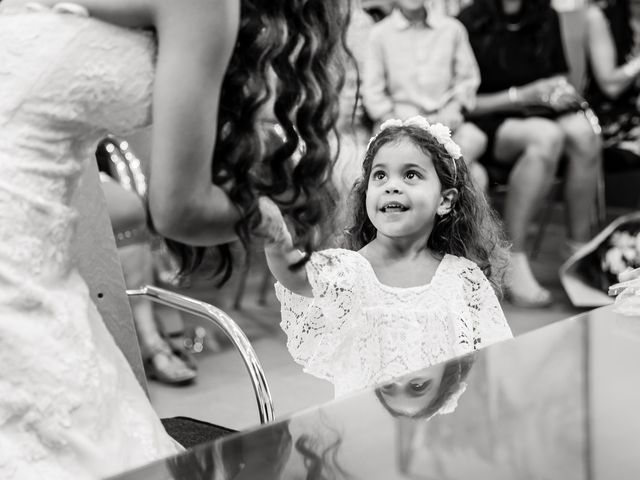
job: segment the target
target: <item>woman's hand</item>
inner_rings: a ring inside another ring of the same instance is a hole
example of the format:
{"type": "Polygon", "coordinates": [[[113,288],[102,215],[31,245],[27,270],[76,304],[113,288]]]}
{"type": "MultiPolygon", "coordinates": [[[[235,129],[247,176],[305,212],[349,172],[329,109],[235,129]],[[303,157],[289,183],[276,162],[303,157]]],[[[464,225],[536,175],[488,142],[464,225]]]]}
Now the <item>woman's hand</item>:
{"type": "Polygon", "coordinates": [[[281,212],[278,206],[268,197],[263,196],[258,199],[258,204],[262,218],[260,224],[254,232],[265,240],[265,248],[274,248],[283,251],[293,249],[293,244],[292,237],[281,212]]]}
{"type": "Polygon", "coordinates": [[[518,98],[523,105],[540,105],[547,106],[557,111],[564,111],[580,105],[582,100],[573,86],[563,76],[556,76],[535,81],[522,87],[518,87],[518,98]]]}

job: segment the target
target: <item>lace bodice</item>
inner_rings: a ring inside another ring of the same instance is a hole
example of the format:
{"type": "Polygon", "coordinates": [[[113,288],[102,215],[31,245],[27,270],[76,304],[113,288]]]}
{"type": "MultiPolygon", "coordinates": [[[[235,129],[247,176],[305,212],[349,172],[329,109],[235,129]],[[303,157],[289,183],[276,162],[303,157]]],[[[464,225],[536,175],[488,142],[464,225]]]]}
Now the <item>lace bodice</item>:
{"type": "Polygon", "coordinates": [[[56,276],[69,265],[68,247],[73,229],[74,213],[67,207],[85,161],[93,159],[97,142],[109,132],[124,133],[149,123],[155,56],[155,42],[152,34],[126,29],[94,19],[49,11],[27,11],[24,7],[0,9],[0,167],[0,240],[10,238],[15,250],[9,253],[5,248],[1,253],[9,261],[34,274],[56,276]],[[32,220],[12,222],[14,216],[32,220]],[[11,201],[11,212],[1,207],[11,201]]]}
{"type": "Polygon", "coordinates": [[[476,264],[463,258],[447,255],[442,260],[431,282],[422,286],[406,288],[389,287],[379,282],[370,263],[357,252],[340,249],[330,249],[313,254],[306,267],[313,292],[313,299],[300,296],[276,283],[276,293],[281,303],[282,319],[281,325],[288,337],[287,346],[296,361],[302,364],[306,372],[330,381],[334,384],[336,396],[387,381],[393,378],[513,336],[492,287],[476,264]]]}
{"type": "Polygon", "coordinates": [[[89,479],[110,475],[178,451],[164,431],[147,398],[92,303],[87,286],[74,267],[69,248],[75,229],[75,213],[69,205],[86,162],[95,161],[95,145],[108,132],[125,132],[149,123],[156,48],[153,35],[110,25],[100,20],[52,11],[28,11],[25,6],[13,10],[0,8],[0,479],[89,479]]]}

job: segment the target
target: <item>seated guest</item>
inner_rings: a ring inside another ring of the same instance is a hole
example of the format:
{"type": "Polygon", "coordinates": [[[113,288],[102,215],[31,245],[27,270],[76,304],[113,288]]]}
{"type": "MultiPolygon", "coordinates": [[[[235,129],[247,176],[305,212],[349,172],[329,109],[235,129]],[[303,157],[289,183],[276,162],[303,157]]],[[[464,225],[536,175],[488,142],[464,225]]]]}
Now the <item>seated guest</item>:
{"type": "Polygon", "coordinates": [[[361,174],[362,162],[367,143],[371,135],[371,123],[363,108],[360,87],[360,75],[363,70],[363,64],[370,31],[374,23],[373,18],[363,10],[361,0],[351,0],[351,14],[346,33],[346,43],[351,53],[351,58],[346,54],[344,60],[345,74],[344,85],[339,98],[339,115],[336,127],[340,140],[339,154],[333,170],[333,182],[339,196],[338,210],[336,214],[337,233],[343,229],[346,221],[344,217],[347,197],[355,182],[361,174]]]}
{"type": "Polygon", "coordinates": [[[640,2],[625,0],[609,0],[589,7],[587,14],[587,42],[588,70],[586,92],[587,99],[596,112],[602,125],[603,143],[605,147],[613,147],[623,150],[636,157],[640,157],[640,115],[639,111],[640,71],[640,2]]]}
{"type": "MultiPolygon", "coordinates": [[[[154,283],[153,262],[152,250],[147,233],[145,208],[141,199],[134,193],[126,189],[105,173],[101,172],[101,184],[115,236],[117,248],[126,287],[132,289],[154,283]]],[[[195,364],[186,352],[169,343],[162,333],[155,316],[154,307],[150,300],[143,298],[131,298],[130,302],[133,320],[143,359],[145,372],[148,378],[172,385],[186,385],[192,383],[196,377],[195,364]]]]}
{"type": "Polygon", "coordinates": [[[516,305],[528,307],[547,307],[552,301],[550,292],[539,284],[532,272],[525,251],[526,232],[540,202],[549,193],[560,158],[566,156],[567,166],[564,193],[567,210],[568,237],[566,251],[575,250],[590,238],[591,209],[595,202],[598,170],[600,166],[600,139],[585,116],[577,113],[581,99],[565,79],[568,69],[563,49],[559,19],[548,0],[477,0],[462,11],[459,18],[468,30],[471,44],[480,68],[481,80],[473,120],[488,137],[489,147],[482,161],[511,167],[504,216],[506,228],[514,245],[506,292],[508,298],[516,305]]]}
{"type": "Polygon", "coordinates": [[[486,171],[476,161],[483,153],[486,147],[486,136],[475,126],[464,121],[463,112],[474,107],[476,90],[480,81],[479,72],[465,30],[456,19],[427,11],[424,0],[397,0],[391,14],[372,28],[363,75],[363,97],[365,108],[373,121],[380,123],[391,118],[406,119],[416,115],[425,116],[431,123],[438,122],[447,125],[453,132],[453,140],[460,145],[474,181],[483,192],[487,185],[486,171]]]}

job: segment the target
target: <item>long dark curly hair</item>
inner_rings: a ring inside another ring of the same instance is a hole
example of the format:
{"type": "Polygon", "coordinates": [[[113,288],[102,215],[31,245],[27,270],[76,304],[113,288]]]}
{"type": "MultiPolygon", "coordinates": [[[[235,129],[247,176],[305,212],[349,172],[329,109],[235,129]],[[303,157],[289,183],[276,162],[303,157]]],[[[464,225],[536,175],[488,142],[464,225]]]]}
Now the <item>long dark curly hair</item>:
{"type": "Polygon", "coordinates": [[[457,189],[458,195],[449,214],[436,217],[432,231],[426,242],[426,248],[439,255],[450,254],[470,259],[479,266],[498,292],[500,291],[505,267],[508,261],[507,246],[502,226],[496,214],[489,205],[483,193],[478,191],[471,180],[468,169],[462,157],[455,161],[441,144],[425,129],[415,126],[391,126],[378,133],[367,149],[363,164],[362,175],[353,188],[350,200],[352,213],[352,220],[345,233],[345,247],[354,250],[359,250],[376,238],[377,231],[366,212],[366,197],[374,158],[382,146],[406,139],[410,141],[431,159],[441,184],[442,190],[453,188],[457,189]]]}
{"type": "MultiPolygon", "coordinates": [[[[218,118],[217,137],[212,166],[212,182],[217,185],[230,184],[229,197],[242,213],[242,218],[236,226],[236,231],[246,250],[250,244],[250,232],[262,221],[256,202],[259,196],[269,196],[281,207],[308,257],[318,242],[318,233],[326,220],[331,218],[335,197],[330,182],[330,174],[336,155],[330,150],[329,139],[334,134],[338,114],[338,96],[343,83],[344,67],[336,59],[342,56],[350,10],[348,3],[341,0],[242,0],[240,25],[235,48],[223,81],[218,118]],[[259,116],[269,100],[274,100],[274,114],[284,133],[284,141],[272,151],[266,151],[261,138],[259,116]],[[302,152],[300,160],[294,164],[291,159],[296,150],[302,152]]],[[[193,247],[167,239],[168,248],[181,260],[181,274],[191,273],[201,264],[207,250],[203,247],[193,247]]],[[[231,276],[233,265],[230,244],[217,246],[219,262],[215,272],[223,283],[231,276]]]]}

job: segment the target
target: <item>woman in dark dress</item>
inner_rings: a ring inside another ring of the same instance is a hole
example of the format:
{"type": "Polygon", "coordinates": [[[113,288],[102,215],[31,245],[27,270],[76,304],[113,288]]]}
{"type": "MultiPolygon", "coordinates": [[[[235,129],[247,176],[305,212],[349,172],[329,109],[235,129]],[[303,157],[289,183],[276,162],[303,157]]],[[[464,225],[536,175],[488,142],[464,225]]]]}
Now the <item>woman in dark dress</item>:
{"type": "Polygon", "coordinates": [[[504,217],[513,247],[507,294],[512,303],[522,306],[541,307],[551,304],[551,293],[539,284],[531,271],[524,247],[527,229],[541,201],[549,192],[560,157],[568,159],[564,194],[567,208],[568,251],[576,249],[590,238],[590,213],[595,201],[597,177],[600,166],[600,138],[579,108],[581,99],[565,78],[568,70],[563,48],[559,19],[548,0],[475,0],[474,4],[463,10],[458,17],[468,30],[471,43],[481,71],[481,82],[476,109],[471,113],[472,119],[489,137],[489,146],[483,162],[511,167],[504,217]]]}

